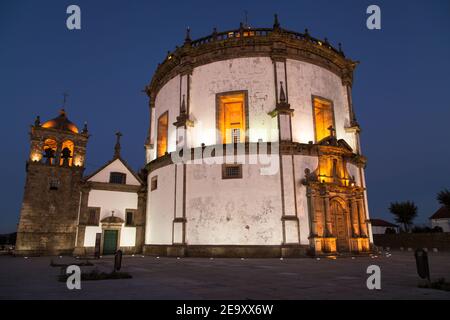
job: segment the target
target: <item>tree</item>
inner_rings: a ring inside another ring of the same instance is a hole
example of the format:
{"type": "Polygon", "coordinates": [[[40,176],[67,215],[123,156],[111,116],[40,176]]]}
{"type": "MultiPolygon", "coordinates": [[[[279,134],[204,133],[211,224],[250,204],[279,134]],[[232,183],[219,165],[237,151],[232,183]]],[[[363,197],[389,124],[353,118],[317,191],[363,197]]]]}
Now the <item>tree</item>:
{"type": "Polygon", "coordinates": [[[418,209],[414,202],[410,201],[403,202],[395,202],[390,204],[389,210],[395,217],[396,222],[403,224],[404,231],[407,232],[414,219],[417,215],[418,209]]]}
{"type": "Polygon", "coordinates": [[[450,211],[450,191],[447,189],[445,189],[441,191],[437,194],[437,199],[441,205],[446,206],[450,211]]]}

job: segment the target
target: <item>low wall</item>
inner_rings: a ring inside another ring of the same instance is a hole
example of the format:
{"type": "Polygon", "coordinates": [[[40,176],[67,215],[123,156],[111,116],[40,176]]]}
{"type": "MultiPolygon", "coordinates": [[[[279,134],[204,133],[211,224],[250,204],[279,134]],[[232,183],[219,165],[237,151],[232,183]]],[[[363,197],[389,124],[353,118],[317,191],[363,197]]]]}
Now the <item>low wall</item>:
{"type": "Polygon", "coordinates": [[[144,254],[152,256],[174,256],[195,257],[214,257],[237,258],[268,258],[291,257],[306,257],[309,246],[301,245],[269,246],[265,246],[223,245],[185,245],[144,245],[144,254]]]}
{"type": "Polygon", "coordinates": [[[402,233],[398,234],[373,234],[374,244],[379,247],[389,247],[395,249],[401,248],[399,247],[416,249],[417,248],[427,248],[429,249],[436,248],[440,250],[450,250],[450,233],[402,233]]]}

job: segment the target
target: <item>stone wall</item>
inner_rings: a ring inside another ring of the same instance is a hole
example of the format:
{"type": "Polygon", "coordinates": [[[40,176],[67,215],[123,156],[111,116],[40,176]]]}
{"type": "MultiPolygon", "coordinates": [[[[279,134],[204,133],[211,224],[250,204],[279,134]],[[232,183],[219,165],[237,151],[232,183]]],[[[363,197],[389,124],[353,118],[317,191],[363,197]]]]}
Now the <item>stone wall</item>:
{"type": "Polygon", "coordinates": [[[401,247],[406,248],[404,249],[410,248],[414,249],[419,248],[426,248],[430,249],[436,248],[439,250],[450,250],[450,233],[401,233],[399,234],[374,234],[374,244],[379,247],[389,247],[393,249],[398,249],[401,247]]]}

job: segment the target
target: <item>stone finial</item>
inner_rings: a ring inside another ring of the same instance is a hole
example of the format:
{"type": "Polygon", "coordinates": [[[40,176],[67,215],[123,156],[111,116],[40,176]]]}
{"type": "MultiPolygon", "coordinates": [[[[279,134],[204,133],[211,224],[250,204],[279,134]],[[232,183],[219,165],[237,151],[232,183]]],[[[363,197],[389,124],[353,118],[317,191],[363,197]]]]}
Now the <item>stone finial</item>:
{"type": "Polygon", "coordinates": [[[86,121],[85,120],[82,132],[83,134],[87,134],[88,132],[88,126],[86,121]]]}
{"type": "Polygon", "coordinates": [[[190,27],[187,27],[186,32],[185,40],[185,44],[190,44],[192,40],[190,34],[190,27]]]}
{"type": "Polygon", "coordinates": [[[309,30],[306,28],[304,31],[304,33],[305,37],[309,38],[310,36],[309,30]]]}
{"type": "Polygon", "coordinates": [[[215,27],[214,26],[212,35],[214,40],[218,39],[217,38],[217,28],[215,27]]]}
{"type": "Polygon", "coordinates": [[[122,135],[122,133],[120,132],[116,132],[116,143],[114,149],[114,157],[116,158],[120,157],[121,146],[120,143],[120,139],[122,135]]]}
{"type": "Polygon", "coordinates": [[[41,125],[40,117],[41,116],[37,115],[35,120],[34,122],[34,126],[36,127],[40,127],[41,125]]]}
{"type": "Polygon", "coordinates": [[[284,103],[285,101],[286,103],[286,96],[284,90],[283,83],[284,82],[280,81],[280,91],[279,98],[280,102],[284,103]]]}
{"type": "Polygon", "coordinates": [[[280,28],[280,24],[278,19],[278,15],[276,14],[274,14],[274,18],[273,29],[275,30],[279,30],[280,28]]]}

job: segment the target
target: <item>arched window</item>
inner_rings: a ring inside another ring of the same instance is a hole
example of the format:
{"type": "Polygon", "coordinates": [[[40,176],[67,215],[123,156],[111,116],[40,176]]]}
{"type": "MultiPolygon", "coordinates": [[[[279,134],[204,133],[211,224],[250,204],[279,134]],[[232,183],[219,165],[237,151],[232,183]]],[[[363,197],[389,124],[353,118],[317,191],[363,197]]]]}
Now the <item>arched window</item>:
{"type": "Polygon", "coordinates": [[[72,141],[68,140],[67,140],[62,143],[61,148],[60,165],[63,165],[65,160],[66,159],[68,166],[72,166],[73,160],[74,144],[72,141]]]}
{"type": "Polygon", "coordinates": [[[45,139],[43,149],[45,159],[46,157],[46,162],[49,164],[55,164],[55,160],[57,147],[57,143],[56,140],[49,138],[47,139],[45,139]]]}

